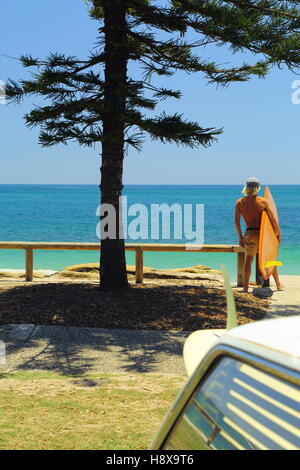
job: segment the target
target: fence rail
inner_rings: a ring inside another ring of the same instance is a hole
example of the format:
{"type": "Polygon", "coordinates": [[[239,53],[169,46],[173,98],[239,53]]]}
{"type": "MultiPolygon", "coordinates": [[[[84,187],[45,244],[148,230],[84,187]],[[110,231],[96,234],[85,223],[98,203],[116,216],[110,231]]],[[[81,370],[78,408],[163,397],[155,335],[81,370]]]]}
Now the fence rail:
{"type": "MultiPolygon", "coordinates": [[[[143,283],[143,253],[147,251],[166,252],[204,252],[227,253],[236,253],[237,257],[237,285],[242,287],[243,283],[244,248],[238,245],[192,245],[189,250],[185,244],[136,244],[125,244],[125,251],[135,251],[136,256],[135,261],[136,273],[135,275],[136,283],[143,283]]],[[[99,243],[56,242],[8,242],[2,241],[0,244],[0,249],[21,249],[25,250],[25,263],[26,281],[33,281],[33,254],[34,250],[100,250],[99,243]]]]}

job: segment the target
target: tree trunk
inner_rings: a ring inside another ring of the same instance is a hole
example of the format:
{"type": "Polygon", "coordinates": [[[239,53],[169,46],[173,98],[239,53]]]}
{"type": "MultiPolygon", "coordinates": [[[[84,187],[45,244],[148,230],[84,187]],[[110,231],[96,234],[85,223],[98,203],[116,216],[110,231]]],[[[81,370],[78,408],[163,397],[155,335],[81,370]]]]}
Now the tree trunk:
{"type": "Polygon", "coordinates": [[[119,221],[121,210],[119,203],[123,187],[122,181],[124,152],[125,112],[127,89],[127,70],[128,58],[126,12],[122,0],[107,0],[103,2],[105,14],[104,24],[105,44],[105,79],[103,133],[101,177],[101,204],[109,204],[114,207],[116,216],[115,237],[110,233],[107,237],[101,235],[100,282],[100,287],[106,290],[128,286],[124,242],[119,221]]]}

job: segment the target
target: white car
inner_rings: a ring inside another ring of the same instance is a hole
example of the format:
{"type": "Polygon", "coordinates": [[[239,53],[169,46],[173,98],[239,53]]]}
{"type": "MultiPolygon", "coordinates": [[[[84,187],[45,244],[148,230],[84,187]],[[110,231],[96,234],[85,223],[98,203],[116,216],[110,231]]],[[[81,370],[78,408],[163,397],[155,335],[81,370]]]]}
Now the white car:
{"type": "Polygon", "coordinates": [[[150,449],[180,450],[300,450],[300,315],[283,319],[265,320],[251,323],[228,330],[203,330],[192,333],[188,338],[184,347],[184,360],[189,379],[164,421],[152,444],[150,449]]]}

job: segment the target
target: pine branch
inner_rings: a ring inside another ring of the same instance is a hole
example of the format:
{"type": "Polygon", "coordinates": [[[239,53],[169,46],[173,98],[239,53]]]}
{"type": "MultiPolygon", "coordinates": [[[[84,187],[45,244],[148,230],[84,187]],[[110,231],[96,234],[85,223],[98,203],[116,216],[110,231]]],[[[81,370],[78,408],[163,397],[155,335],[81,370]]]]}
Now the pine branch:
{"type": "Polygon", "coordinates": [[[184,145],[192,148],[196,148],[200,145],[206,147],[211,145],[215,139],[222,131],[221,129],[207,128],[202,128],[198,123],[190,121],[183,120],[182,115],[177,113],[167,116],[164,112],[161,116],[153,119],[144,119],[140,124],[140,128],[148,132],[153,140],[159,140],[164,143],[175,143],[178,145],[184,145]]]}

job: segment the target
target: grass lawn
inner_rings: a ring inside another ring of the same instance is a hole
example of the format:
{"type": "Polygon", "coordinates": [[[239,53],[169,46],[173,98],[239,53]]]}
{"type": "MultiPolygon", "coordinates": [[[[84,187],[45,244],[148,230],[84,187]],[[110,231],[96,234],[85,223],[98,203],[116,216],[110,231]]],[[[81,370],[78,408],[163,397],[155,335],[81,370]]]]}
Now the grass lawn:
{"type": "Polygon", "coordinates": [[[52,373],[39,373],[25,372],[23,373],[0,374],[0,450],[59,450],[94,450],[142,450],[147,449],[163,418],[186,379],[184,376],[174,376],[146,374],[110,374],[79,377],[64,376],[52,373]]]}

